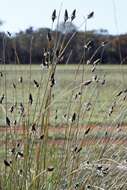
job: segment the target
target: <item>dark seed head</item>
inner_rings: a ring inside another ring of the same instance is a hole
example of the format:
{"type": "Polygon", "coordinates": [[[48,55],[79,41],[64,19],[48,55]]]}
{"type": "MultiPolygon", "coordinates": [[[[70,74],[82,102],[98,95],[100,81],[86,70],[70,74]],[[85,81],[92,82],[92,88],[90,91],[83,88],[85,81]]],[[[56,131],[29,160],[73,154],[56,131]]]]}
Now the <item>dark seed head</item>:
{"type": "Polygon", "coordinates": [[[11,113],[14,111],[14,106],[11,106],[9,110],[11,113]]]}
{"type": "Polygon", "coordinates": [[[47,170],[48,172],[52,172],[54,169],[54,167],[48,167],[47,170]]]}
{"type": "Polygon", "coordinates": [[[36,87],[38,88],[39,87],[39,83],[35,80],[33,81],[35,86],[36,87]]]}
{"type": "Polygon", "coordinates": [[[3,73],[1,72],[0,71],[0,76],[3,77],[3,73]]]}
{"type": "Polygon", "coordinates": [[[10,120],[7,116],[6,119],[6,125],[10,127],[11,122],[10,121],[10,120]]]}
{"type": "Polygon", "coordinates": [[[32,127],[31,131],[36,131],[36,124],[34,122],[32,126],[31,129],[32,127]]]}
{"type": "Polygon", "coordinates": [[[85,136],[86,135],[89,133],[90,129],[89,127],[85,132],[85,136]]]}
{"type": "Polygon", "coordinates": [[[15,148],[12,148],[11,153],[14,154],[15,154],[15,148]]]}
{"type": "Polygon", "coordinates": [[[43,133],[40,137],[40,140],[43,140],[44,136],[44,135],[43,133]]]}
{"type": "Polygon", "coordinates": [[[111,116],[113,112],[114,108],[114,106],[111,106],[110,110],[109,108],[109,112],[108,115],[111,116]]]}
{"type": "Polygon", "coordinates": [[[100,84],[105,85],[105,81],[106,83],[105,79],[100,82],[102,83],[100,84]]]}
{"type": "Polygon", "coordinates": [[[10,163],[6,160],[4,160],[4,163],[6,167],[10,167],[10,163]]]}
{"type": "Polygon", "coordinates": [[[16,125],[17,123],[17,121],[15,119],[13,122],[13,125],[16,125]]]}
{"type": "Polygon", "coordinates": [[[89,166],[90,162],[89,161],[86,162],[89,166]]]}
{"type": "Polygon", "coordinates": [[[78,148],[76,147],[78,146],[76,146],[73,151],[76,152],[78,148]]]}
{"type": "Polygon", "coordinates": [[[122,92],[127,93],[127,89],[126,89],[122,92]]]}
{"type": "Polygon", "coordinates": [[[123,98],[123,101],[125,101],[127,97],[127,96],[126,94],[123,98]]]}
{"type": "Polygon", "coordinates": [[[101,172],[105,175],[108,174],[108,171],[101,170],[103,171],[101,172]]]}
{"type": "Polygon", "coordinates": [[[13,84],[13,88],[16,89],[16,86],[14,82],[13,84]]]}
{"type": "Polygon", "coordinates": [[[60,54],[59,50],[56,50],[56,56],[58,59],[59,56],[59,52],[60,54]]]}
{"type": "Polygon", "coordinates": [[[89,189],[90,190],[91,188],[90,184],[89,186],[88,184],[87,189],[89,189]]]}
{"type": "Polygon", "coordinates": [[[29,95],[29,104],[33,105],[32,104],[33,102],[33,98],[31,92],[29,95]]]}
{"type": "Polygon", "coordinates": [[[77,99],[78,95],[76,93],[75,97],[75,101],[77,99]]]}
{"type": "Polygon", "coordinates": [[[52,14],[52,21],[54,22],[56,18],[56,10],[54,10],[52,14]]]}
{"type": "Polygon", "coordinates": [[[77,151],[78,154],[82,149],[82,147],[80,147],[77,151]]]}
{"type": "Polygon", "coordinates": [[[123,90],[122,90],[116,94],[117,97],[121,95],[123,92],[123,90]]]}
{"type": "Polygon", "coordinates": [[[73,123],[76,119],[76,113],[74,113],[72,117],[72,121],[73,123]]]}
{"type": "Polygon", "coordinates": [[[82,84],[85,86],[87,86],[92,83],[92,80],[87,80],[89,81],[86,81],[82,84]]]}
{"type": "Polygon", "coordinates": [[[56,110],[55,120],[57,120],[58,116],[57,113],[59,112],[56,110]]]}
{"type": "Polygon", "coordinates": [[[0,98],[0,103],[1,105],[3,101],[5,96],[4,95],[3,93],[2,96],[0,98]]]}
{"type": "Polygon", "coordinates": [[[18,171],[19,175],[22,175],[23,174],[23,170],[21,169],[18,171]]]}
{"type": "Polygon", "coordinates": [[[23,81],[22,75],[19,79],[19,83],[22,83],[23,81]]]}
{"type": "Polygon", "coordinates": [[[69,11],[65,10],[64,18],[64,22],[66,22],[67,21],[69,17],[68,16],[68,12],[69,11]]]}
{"type": "Polygon", "coordinates": [[[92,78],[93,81],[97,81],[98,77],[97,75],[94,75],[92,78]]]}
{"type": "Polygon", "coordinates": [[[19,106],[20,112],[22,115],[24,112],[24,107],[22,103],[20,103],[20,108],[19,106]]]}
{"type": "Polygon", "coordinates": [[[102,165],[98,165],[96,169],[100,171],[101,169],[102,171],[102,165]]]}
{"type": "Polygon", "coordinates": [[[18,156],[22,158],[24,157],[24,154],[22,152],[18,152],[17,155],[18,156]]]}
{"type": "Polygon", "coordinates": [[[10,38],[11,36],[11,34],[8,30],[7,33],[10,38]]]}
{"type": "Polygon", "coordinates": [[[94,12],[92,12],[86,17],[89,19],[90,19],[94,16],[94,12]]]}
{"type": "Polygon", "coordinates": [[[52,39],[51,34],[52,33],[48,32],[47,37],[47,38],[50,43],[52,39]]]}
{"type": "Polygon", "coordinates": [[[78,183],[76,184],[75,185],[76,190],[79,186],[79,183],[78,183]]]}
{"type": "Polygon", "coordinates": [[[107,130],[105,133],[105,136],[109,135],[108,134],[107,130]]]}
{"type": "Polygon", "coordinates": [[[76,9],[72,12],[71,21],[73,21],[75,19],[76,15],[76,9]]]}
{"type": "Polygon", "coordinates": [[[20,145],[20,143],[18,143],[17,146],[18,148],[20,145]]]}

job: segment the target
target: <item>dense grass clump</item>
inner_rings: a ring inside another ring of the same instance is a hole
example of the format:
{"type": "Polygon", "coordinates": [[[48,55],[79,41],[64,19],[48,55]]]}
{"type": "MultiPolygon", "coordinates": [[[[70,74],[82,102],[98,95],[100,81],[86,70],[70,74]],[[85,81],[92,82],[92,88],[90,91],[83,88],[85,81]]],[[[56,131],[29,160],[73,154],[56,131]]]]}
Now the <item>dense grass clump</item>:
{"type": "MultiPolygon", "coordinates": [[[[41,66],[32,65],[32,54],[33,38],[31,37],[29,50],[30,54],[30,60],[29,65],[25,66],[21,65],[15,45],[14,45],[16,65],[6,65],[5,58],[5,51],[6,39],[3,37],[3,62],[0,73],[0,89],[1,93],[0,100],[0,135],[1,139],[0,160],[1,165],[0,172],[0,189],[15,190],[75,190],[91,190],[95,189],[106,190],[127,190],[126,174],[127,170],[126,161],[127,163],[126,142],[126,121],[127,105],[126,101],[127,95],[126,82],[126,66],[119,65],[115,66],[106,65],[101,67],[101,58],[94,61],[94,55],[98,52],[98,48],[89,61],[86,56],[92,45],[84,35],[84,44],[83,48],[84,52],[78,65],[60,65],[62,57],[66,55],[66,50],[76,33],[75,31],[68,42],[56,33],[55,39],[50,31],[47,34],[47,39],[48,47],[43,52],[41,66]]],[[[70,18],[68,11],[65,9],[64,24],[70,20],[72,23],[76,16],[76,10],[73,11],[70,18]]],[[[95,12],[91,12],[86,18],[83,24],[85,24],[85,32],[87,29],[87,23],[93,16],[95,12]]],[[[57,16],[55,9],[52,15],[52,29],[57,16]]],[[[59,13],[57,27],[59,27],[60,14],[59,13]]],[[[99,46],[107,46],[103,42],[99,46]]],[[[67,64],[73,50],[67,59],[67,64]]]]}

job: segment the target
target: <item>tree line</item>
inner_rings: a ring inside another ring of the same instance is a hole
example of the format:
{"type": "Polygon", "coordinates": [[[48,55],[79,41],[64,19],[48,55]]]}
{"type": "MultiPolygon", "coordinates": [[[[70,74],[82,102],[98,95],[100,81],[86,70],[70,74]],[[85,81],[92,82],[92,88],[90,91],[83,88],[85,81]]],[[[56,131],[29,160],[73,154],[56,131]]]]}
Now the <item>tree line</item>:
{"type": "Polygon", "coordinates": [[[70,30],[64,31],[61,25],[61,30],[57,31],[58,30],[52,30],[48,28],[40,28],[35,30],[31,27],[25,30],[26,31],[21,31],[13,35],[8,32],[6,34],[0,31],[0,63],[4,63],[8,64],[20,62],[22,64],[28,64],[30,61],[35,64],[40,64],[43,60],[43,56],[44,52],[48,50],[57,51],[62,51],[65,47],[65,50],[61,58],[60,62],[63,64],[67,62],[70,64],[74,64],[82,62],[82,56],[86,60],[90,62],[100,59],[103,64],[113,64],[122,63],[126,64],[127,50],[127,34],[117,36],[109,35],[105,30],[95,31],[96,30],[84,32],[82,31],[77,31],[75,27],[69,25],[70,30]],[[50,38],[50,47],[49,45],[48,38],[50,38]]]}

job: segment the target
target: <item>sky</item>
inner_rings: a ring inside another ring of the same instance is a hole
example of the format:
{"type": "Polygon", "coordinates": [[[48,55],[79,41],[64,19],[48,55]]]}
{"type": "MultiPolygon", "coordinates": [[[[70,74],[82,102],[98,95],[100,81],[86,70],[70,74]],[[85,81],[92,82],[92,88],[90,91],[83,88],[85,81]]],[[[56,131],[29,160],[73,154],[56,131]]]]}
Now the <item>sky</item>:
{"type": "MultiPolygon", "coordinates": [[[[35,29],[43,27],[51,27],[51,16],[54,9],[58,10],[57,11],[57,16],[60,9],[61,9],[60,21],[63,22],[63,18],[64,10],[67,9],[69,14],[70,16],[72,12],[75,8],[77,11],[77,16],[74,22],[74,23],[78,28],[84,20],[85,17],[92,11],[94,11],[94,18],[90,20],[89,21],[87,25],[87,30],[100,29],[106,29],[108,30],[110,34],[120,34],[127,33],[127,26],[126,22],[127,16],[127,0],[0,0],[0,18],[3,22],[3,26],[0,26],[0,31],[9,31],[14,33],[27,28],[31,26],[33,26],[35,29]]],[[[83,30],[85,26],[83,26],[79,29],[83,30]]]]}

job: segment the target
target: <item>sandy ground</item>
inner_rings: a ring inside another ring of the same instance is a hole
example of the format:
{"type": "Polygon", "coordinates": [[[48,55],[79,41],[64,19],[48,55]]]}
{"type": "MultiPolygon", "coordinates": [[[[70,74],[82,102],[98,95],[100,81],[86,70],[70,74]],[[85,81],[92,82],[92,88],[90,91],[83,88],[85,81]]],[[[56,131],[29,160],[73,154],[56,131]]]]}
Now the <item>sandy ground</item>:
{"type": "MultiPolygon", "coordinates": [[[[127,140],[124,136],[124,138],[119,138],[119,134],[125,134],[127,131],[127,126],[123,126],[118,128],[111,126],[113,127],[105,126],[97,126],[93,125],[91,126],[83,126],[78,128],[78,132],[83,135],[87,130],[87,129],[91,128],[90,129],[89,135],[90,134],[93,136],[89,136],[85,135],[85,137],[83,140],[79,140],[79,145],[81,142],[83,146],[92,145],[99,143],[103,144],[107,143],[114,144],[120,144],[127,145],[127,140]],[[109,134],[113,133],[113,137],[106,136],[102,137],[97,136],[98,132],[99,134],[101,132],[107,133],[109,134]]],[[[1,133],[5,134],[6,132],[9,133],[14,134],[14,133],[22,135],[28,131],[26,130],[25,130],[21,127],[0,127],[0,133],[1,133]]],[[[63,127],[49,127],[49,136],[58,135],[64,135],[66,131],[67,127],[63,127]]],[[[62,138],[57,137],[59,138],[55,139],[53,138],[49,138],[48,143],[51,144],[62,146],[65,142],[66,141],[62,138]]],[[[4,145],[6,142],[4,139],[0,140],[0,145],[4,145]]],[[[14,140],[8,140],[8,144],[15,144],[14,140]]],[[[71,129],[72,135],[76,131],[74,127],[72,127],[72,131],[71,129]]],[[[22,141],[20,140],[18,141],[22,143],[22,141]]]]}

